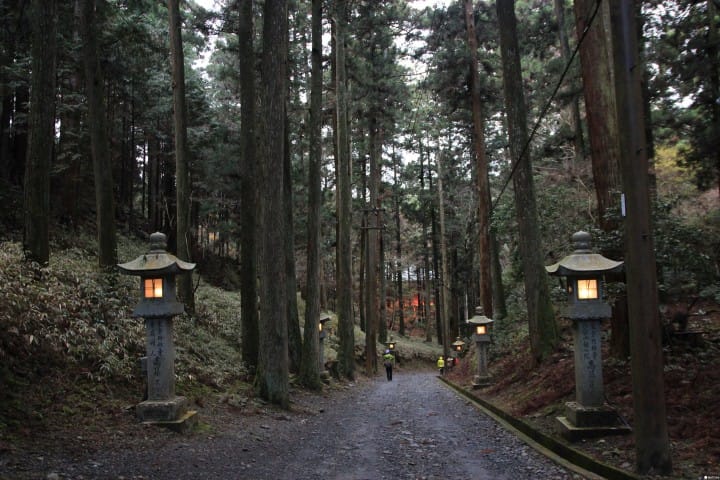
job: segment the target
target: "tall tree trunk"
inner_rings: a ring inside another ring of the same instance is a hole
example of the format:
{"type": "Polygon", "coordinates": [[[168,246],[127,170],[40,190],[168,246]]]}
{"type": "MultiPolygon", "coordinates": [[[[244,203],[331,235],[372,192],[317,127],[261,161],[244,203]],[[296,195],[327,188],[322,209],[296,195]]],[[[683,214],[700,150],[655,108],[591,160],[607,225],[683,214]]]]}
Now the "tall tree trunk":
{"type": "Polygon", "coordinates": [[[608,23],[610,6],[607,2],[598,4],[593,0],[576,0],[574,4],[578,36],[590,25],[586,36],[580,48],[580,57],[582,72],[586,114],[588,127],[593,176],[598,205],[598,223],[605,232],[617,229],[617,224],[607,218],[607,214],[619,200],[617,193],[620,189],[619,153],[617,118],[613,78],[612,49],[608,23]],[[595,13],[596,8],[600,9],[595,13]]]}
{"type": "Polygon", "coordinates": [[[507,308],[505,298],[504,288],[502,280],[502,270],[500,260],[500,247],[494,230],[491,226],[491,247],[493,287],[493,318],[497,320],[507,317],[507,308]]]}
{"type": "MultiPolygon", "coordinates": [[[[370,212],[368,208],[364,208],[363,211],[361,227],[359,233],[359,245],[360,253],[359,257],[358,288],[358,308],[359,312],[360,328],[363,333],[367,332],[368,306],[368,293],[367,282],[369,247],[369,232],[368,228],[370,224],[369,216],[370,212]]],[[[359,160],[360,166],[360,188],[361,204],[367,207],[368,203],[367,193],[368,187],[367,164],[367,155],[362,155],[359,160]]],[[[364,132],[359,132],[358,137],[365,138],[364,132]]]]}
{"type": "Polygon", "coordinates": [[[0,108],[0,178],[10,182],[12,179],[10,174],[13,161],[11,154],[11,133],[14,126],[13,105],[13,91],[8,73],[8,69],[16,55],[16,45],[21,30],[13,24],[20,23],[15,21],[17,9],[17,0],[3,2],[0,12],[0,42],[3,46],[0,50],[0,99],[1,103],[0,108]]]}
{"type": "Polygon", "coordinates": [[[284,179],[283,191],[285,223],[284,248],[285,268],[287,277],[287,313],[289,360],[290,372],[299,373],[302,351],[302,337],[300,329],[297,299],[297,285],[295,263],[295,245],[292,182],[292,168],[289,135],[289,121],[286,107],[285,120],[285,131],[283,171],[284,179]]]}
{"type": "Polygon", "coordinates": [[[516,212],[519,230],[518,241],[523,267],[531,351],[535,361],[540,362],[554,350],[558,342],[558,334],[547,282],[547,274],[542,263],[540,237],[531,162],[528,150],[524,148],[528,141],[526,109],[522,82],[516,20],[514,8],[514,0],[497,0],[497,9],[503,70],[503,82],[506,107],[511,159],[518,164],[513,179],[516,212]]]}
{"type": "Polygon", "coordinates": [[[388,330],[386,301],[387,279],[385,264],[385,250],[384,237],[382,233],[382,229],[380,229],[378,234],[379,240],[379,276],[380,280],[379,309],[379,324],[378,337],[380,342],[384,343],[388,341],[388,330]]]}
{"type": "Polygon", "coordinates": [[[104,77],[98,57],[97,22],[96,14],[103,10],[104,4],[103,0],[81,0],[79,24],[82,40],[82,53],[85,76],[85,86],[88,102],[88,116],[90,132],[95,190],[96,220],[98,247],[98,259],[100,268],[105,270],[114,269],[117,262],[117,252],[112,170],[104,100],[104,77]]]}
{"type": "Polygon", "coordinates": [[[29,138],[30,114],[28,105],[30,104],[30,92],[28,86],[23,84],[16,87],[15,92],[15,107],[14,118],[17,119],[24,117],[28,118],[28,122],[18,122],[14,127],[14,134],[13,149],[15,154],[9,166],[9,178],[14,185],[24,185],[24,174],[26,174],[29,145],[29,138]]]}
{"type": "Polygon", "coordinates": [[[369,123],[369,144],[370,176],[369,180],[370,208],[367,227],[368,249],[366,272],[366,296],[367,300],[366,315],[367,320],[366,331],[366,355],[365,372],[369,376],[377,372],[377,345],[379,326],[379,305],[382,295],[378,295],[378,276],[380,269],[379,238],[381,219],[379,191],[380,187],[380,156],[382,147],[380,141],[378,122],[374,112],[371,108],[369,123]]]}
{"type": "Polygon", "coordinates": [[[405,334],[404,300],[403,287],[402,262],[402,241],[401,230],[400,207],[400,186],[398,176],[398,170],[400,158],[393,153],[394,198],[395,208],[395,217],[396,235],[395,239],[396,247],[396,259],[395,272],[396,276],[399,319],[399,335],[404,336],[405,334]]]}
{"type": "Polygon", "coordinates": [[[482,106],[480,96],[480,83],[478,67],[477,51],[478,47],[474,19],[473,4],[472,0],[465,0],[465,16],[468,47],[470,54],[470,91],[472,106],[474,141],[477,206],[478,240],[478,254],[480,270],[480,300],[485,315],[492,318],[493,314],[493,303],[491,265],[490,218],[490,210],[491,206],[488,173],[488,164],[485,152],[484,121],[482,114],[482,106]]]}
{"type": "MultiPolygon", "coordinates": [[[[430,264],[429,241],[431,240],[428,234],[426,197],[425,190],[425,171],[423,161],[423,152],[422,143],[420,143],[420,153],[419,157],[420,163],[420,178],[422,207],[423,211],[422,215],[423,245],[423,252],[424,276],[423,280],[424,286],[423,313],[426,322],[425,329],[425,338],[426,342],[432,342],[433,327],[430,312],[430,300],[431,296],[430,283],[430,264]]],[[[434,237],[431,239],[434,241],[434,237]]]]}
{"type": "Polygon", "coordinates": [[[259,331],[257,274],[257,240],[258,236],[257,209],[257,186],[256,131],[255,132],[256,116],[255,59],[253,25],[253,0],[239,0],[239,23],[238,27],[241,107],[241,143],[240,174],[240,242],[241,246],[240,277],[241,299],[241,342],[243,362],[252,369],[257,367],[258,357],[259,331]]]}
{"type": "MultiPolygon", "coordinates": [[[[572,133],[572,139],[574,147],[574,157],[575,163],[579,165],[583,163],[585,151],[584,139],[578,97],[575,94],[564,107],[567,119],[566,121],[572,133]]],[[[566,29],[565,10],[565,0],[554,0],[554,6],[558,27],[558,36],[561,48],[562,57],[566,62],[570,61],[572,54],[569,43],[568,33],[566,29]]]]}
{"type": "Polygon", "coordinates": [[[442,165],[443,159],[443,153],[439,151],[436,158],[437,165],[438,185],[437,183],[438,195],[439,225],[440,230],[439,235],[439,245],[442,269],[440,281],[441,287],[440,301],[442,314],[441,318],[441,322],[443,353],[446,359],[450,351],[449,332],[451,290],[450,289],[450,280],[448,266],[444,208],[443,175],[442,165]]]}
{"type": "Polygon", "coordinates": [[[128,218],[128,231],[131,232],[135,231],[135,180],[137,175],[136,140],[135,133],[136,131],[135,116],[134,81],[135,80],[131,80],[130,120],[130,142],[129,161],[128,196],[127,200],[128,218]]]}
{"type": "Polygon", "coordinates": [[[29,138],[25,173],[24,206],[24,231],[23,246],[26,259],[46,266],[49,262],[50,172],[54,141],[56,85],[57,17],[57,0],[32,0],[31,5],[31,47],[32,69],[30,109],[28,120],[29,138]]]}
{"type": "MultiPolygon", "coordinates": [[[[442,312],[443,304],[441,289],[442,287],[442,276],[440,264],[440,240],[438,234],[438,228],[435,208],[432,208],[430,216],[432,243],[432,250],[433,290],[433,294],[435,301],[435,322],[438,344],[444,345],[445,341],[445,335],[442,312]]],[[[433,192],[432,173],[429,169],[429,183],[430,191],[433,192]]]]}
{"type": "Polygon", "coordinates": [[[308,127],[309,139],[308,190],[308,225],[306,299],[303,353],[301,360],[300,379],[304,386],[318,391],[321,387],[319,373],[319,332],[317,326],[320,317],[321,251],[321,219],[320,214],[322,200],[321,181],[322,144],[322,0],[312,0],[312,15],[311,22],[312,38],[309,123],[308,127]]]}
{"type": "MultiPolygon", "coordinates": [[[[78,145],[77,134],[86,119],[83,118],[82,104],[89,104],[78,95],[66,97],[62,100],[66,107],[57,113],[60,126],[56,148],[56,158],[64,157],[65,169],[58,177],[58,181],[61,186],[54,213],[64,219],[70,219],[74,222],[80,218],[80,196],[86,189],[82,187],[94,180],[85,178],[86,172],[91,171],[89,166],[92,162],[91,152],[87,155],[79,155],[75,153],[79,150],[86,153],[85,146],[78,145]]],[[[83,88],[83,68],[82,59],[80,63],[70,71],[60,86],[60,90],[65,89],[70,92],[80,92],[83,88]]],[[[75,15],[79,19],[81,15],[82,2],[75,1],[75,15]]],[[[89,120],[89,112],[88,117],[89,128],[93,129],[93,122],[89,120]]],[[[78,30],[77,35],[79,40],[80,31],[78,30]]]]}
{"type": "MultiPolygon", "coordinates": [[[[180,0],[168,0],[170,40],[172,64],[173,100],[174,111],[173,115],[175,140],[176,178],[176,214],[177,218],[176,231],[176,250],[178,258],[187,262],[191,262],[191,246],[190,205],[191,189],[189,169],[189,155],[187,135],[187,109],[186,105],[184,57],[179,6],[180,0]]],[[[195,307],[191,272],[178,276],[178,292],[180,297],[189,313],[193,314],[195,307]]]]}
{"type": "MultiPolygon", "coordinates": [[[[718,32],[718,10],[717,3],[712,0],[707,0],[708,36],[707,47],[706,52],[708,60],[713,67],[710,70],[710,98],[716,99],[720,98],[720,71],[718,65],[718,53],[720,50],[718,46],[719,35],[718,32]]],[[[720,138],[720,104],[717,100],[712,103],[712,111],[711,120],[712,124],[711,131],[715,139],[720,138]]],[[[717,180],[718,196],[720,196],[720,149],[716,149],[714,153],[714,174],[717,180]]]]}
{"type": "Polygon", "coordinates": [[[618,122],[621,130],[621,164],[624,190],[627,196],[627,218],[625,222],[627,295],[630,320],[631,357],[636,455],[636,468],[641,475],[653,471],[668,475],[672,470],[666,414],[660,320],[658,310],[658,297],[655,254],[648,183],[648,164],[641,89],[641,77],[644,71],[639,62],[633,0],[617,0],[613,2],[611,17],[612,34],[615,40],[614,53],[617,88],[618,122]]]}
{"type": "Polygon", "coordinates": [[[260,188],[261,196],[262,241],[260,245],[260,290],[262,327],[260,331],[260,343],[257,382],[260,394],[263,398],[284,408],[289,407],[289,369],[287,319],[287,284],[285,263],[276,258],[277,252],[284,252],[285,216],[279,213],[284,207],[284,175],[276,174],[283,171],[284,145],[279,139],[284,139],[287,66],[287,49],[288,21],[287,0],[266,0],[264,8],[262,71],[263,88],[261,94],[262,108],[261,133],[262,161],[260,188]]]}
{"type": "Polygon", "coordinates": [[[352,217],[351,204],[351,165],[349,147],[348,101],[346,87],[345,43],[348,18],[347,0],[338,0],[335,5],[334,19],[336,38],[335,42],[336,64],[336,92],[337,114],[336,137],[338,156],[336,174],[338,228],[337,233],[337,303],[339,344],[338,359],[340,373],[351,380],[355,378],[354,335],[354,322],[352,310],[352,277],[351,232],[352,217]]]}

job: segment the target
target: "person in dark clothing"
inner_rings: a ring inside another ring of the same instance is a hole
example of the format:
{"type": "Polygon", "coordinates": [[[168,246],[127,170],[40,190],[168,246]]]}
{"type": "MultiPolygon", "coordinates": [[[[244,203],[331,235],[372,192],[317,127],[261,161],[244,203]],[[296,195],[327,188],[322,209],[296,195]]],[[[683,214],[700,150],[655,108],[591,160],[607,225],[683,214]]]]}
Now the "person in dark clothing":
{"type": "Polygon", "coordinates": [[[395,359],[394,355],[392,354],[390,350],[385,350],[385,354],[383,355],[384,365],[386,370],[387,380],[392,382],[392,373],[394,365],[395,359]]]}

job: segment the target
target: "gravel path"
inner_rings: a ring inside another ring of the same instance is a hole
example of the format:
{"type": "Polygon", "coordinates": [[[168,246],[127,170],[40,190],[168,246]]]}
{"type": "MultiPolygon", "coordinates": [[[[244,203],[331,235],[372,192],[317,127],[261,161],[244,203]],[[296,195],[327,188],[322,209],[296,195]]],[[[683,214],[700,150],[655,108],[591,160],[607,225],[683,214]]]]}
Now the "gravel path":
{"type": "MultiPolygon", "coordinates": [[[[191,435],[159,434],[146,430],[147,435],[134,443],[98,445],[93,448],[73,450],[73,454],[47,453],[40,457],[36,453],[21,461],[17,459],[0,464],[0,478],[81,479],[197,479],[310,480],[452,479],[535,480],[585,478],[552,462],[510,434],[440,382],[433,373],[399,370],[391,383],[380,377],[350,385],[342,391],[323,396],[301,394],[291,413],[278,412],[250,417],[237,414],[216,420],[209,433],[195,433],[191,435]]],[[[201,413],[212,423],[211,413],[201,413]]]]}

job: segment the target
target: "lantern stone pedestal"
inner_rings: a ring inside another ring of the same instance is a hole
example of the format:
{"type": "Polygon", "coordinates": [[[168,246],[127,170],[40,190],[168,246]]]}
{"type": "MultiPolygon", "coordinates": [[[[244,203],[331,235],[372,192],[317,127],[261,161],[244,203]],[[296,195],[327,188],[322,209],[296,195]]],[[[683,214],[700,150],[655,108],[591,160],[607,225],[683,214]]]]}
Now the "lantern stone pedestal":
{"type": "Polygon", "coordinates": [[[141,300],[133,312],[133,316],[144,318],[146,330],[146,357],[143,362],[147,378],[147,399],[136,406],[136,416],[141,422],[166,427],[181,433],[192,428],[196,422],[196,411],[188,410],[188,400],[184,397],[175,395],[175,376],[174,372],[175,350],[173,340],[173,316],[183,313],[184,309],[183,304],[178,302],[175,291],[175,275],[182,272],[190,272],[196,265],[185,262],[166,252],[166,235],[156,232],[150,236],[151,247],[149,252],[130,262],[117,265],[126,274],[141,276],[141,300]]]}
{"type": "Polygon", "coordinates": [[[478,360],[478,374],[473,377],[472,383],[473,389],[481,388],[489,385],[493,382],[488,372],[487,351],[489,340],[485,341],[476,341],[478,360]]]}
{"type": "Polygon", "coordinates": [[[615,434],[629,433],[630,429],[627,425],[620,423],[617,411],[605,403],[602,373],[601,342],[601,324],[600,319],[574,319],[573,324],[574,358],[576,394],[576,401],[565,403],[565,417],[557,417],[563,436],[573,441],[577,439],[615,434]]]}
{"type": "Polygon", "coordinates": [[[488,370],[488,365],[487,354],[488,346],[491,340],[489,335],[480,335],[474,334],[476,344],[477,348],[478,364],[477,374],[473,377],[472,384],[473,389],[481,388],[491,384],[492,380],[488,370]]]}
{"type": "Polygon", "coordinates": [[[136,416],[140,422],[161,425],[180,432],[190,430],[196,423],[196,411],[188,410],[188,402],[186,398],[181,396],[175,396],[175,381],[174,368],[175,352],[173,340],[173,327],[172,318],[159,317],[145,319],[146,333],[146,343],[147,399],[136,406],[135,410],[136,416]]]}

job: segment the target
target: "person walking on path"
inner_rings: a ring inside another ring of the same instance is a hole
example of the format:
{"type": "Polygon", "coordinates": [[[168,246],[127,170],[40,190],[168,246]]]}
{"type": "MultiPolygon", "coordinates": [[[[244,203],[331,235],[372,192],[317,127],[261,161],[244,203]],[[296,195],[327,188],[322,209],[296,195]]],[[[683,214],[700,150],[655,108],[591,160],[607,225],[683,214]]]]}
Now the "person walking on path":
{"type": "Polygon", "coordinates": [[[437,361],[437,367],[439,371],[439,375],[441,376],[444,374],[445,362],[443,356],[439,356],[438,360],[437,361]]]}
{"type": "Polygon", "coordinates": [[[385,354],[383,355],[384,365],[386,370],[387,380],[392,382],[392,374],[395,358],[390,350],[385,350],[385,354]]]}

